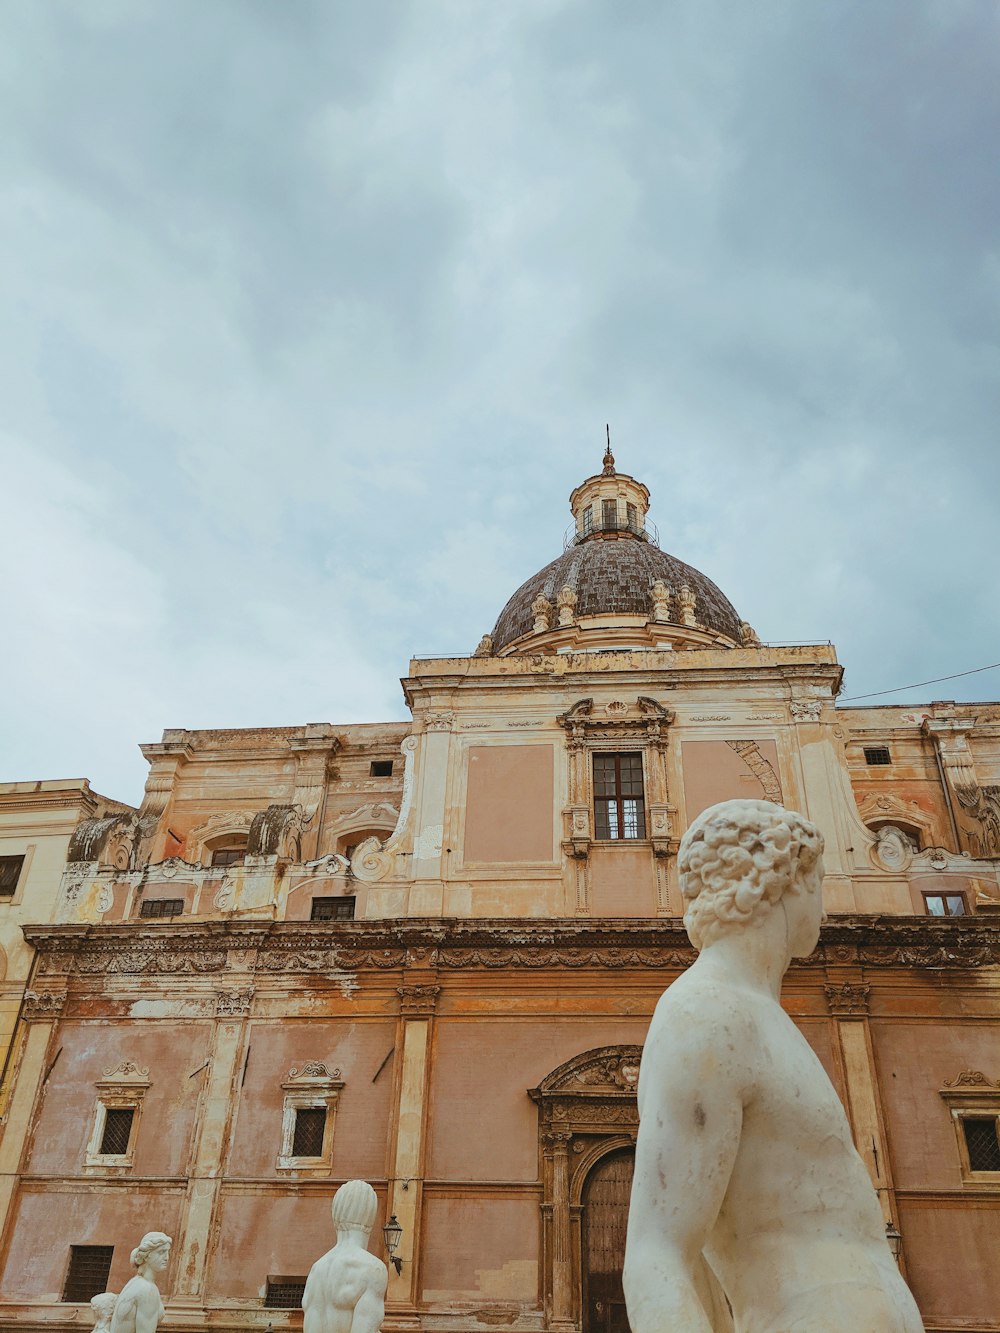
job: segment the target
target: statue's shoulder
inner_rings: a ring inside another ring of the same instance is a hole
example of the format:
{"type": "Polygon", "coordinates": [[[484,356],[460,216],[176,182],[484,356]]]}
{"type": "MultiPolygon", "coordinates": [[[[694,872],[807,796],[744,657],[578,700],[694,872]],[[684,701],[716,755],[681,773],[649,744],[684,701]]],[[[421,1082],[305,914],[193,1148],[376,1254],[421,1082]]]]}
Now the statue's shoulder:
{"type": "Polygon", "coordinates": [[[757,1029],[756,1009],[745,989],[728,983],[716,974],[709,972],[700,972],[694,966],[678,978],[664,993],[657,1005],[651,1022],[647,1044],[663,1044],[671,1047],[702,1046],[715,1035],[728,1041],[752,1042],[757,1029]]]}

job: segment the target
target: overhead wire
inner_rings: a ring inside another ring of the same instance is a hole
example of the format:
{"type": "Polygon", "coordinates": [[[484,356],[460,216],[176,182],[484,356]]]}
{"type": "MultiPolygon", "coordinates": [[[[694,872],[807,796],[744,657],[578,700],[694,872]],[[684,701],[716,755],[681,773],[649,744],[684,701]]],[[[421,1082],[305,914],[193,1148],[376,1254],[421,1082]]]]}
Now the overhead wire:
{"type": "Polygon", "coordinates": [[[878,697],[947,681],[995,669],[1000,668],[1000,662],[978,668],[891,689],[854,696],[844,696],[837,702],[847,702],[878,697]]]}

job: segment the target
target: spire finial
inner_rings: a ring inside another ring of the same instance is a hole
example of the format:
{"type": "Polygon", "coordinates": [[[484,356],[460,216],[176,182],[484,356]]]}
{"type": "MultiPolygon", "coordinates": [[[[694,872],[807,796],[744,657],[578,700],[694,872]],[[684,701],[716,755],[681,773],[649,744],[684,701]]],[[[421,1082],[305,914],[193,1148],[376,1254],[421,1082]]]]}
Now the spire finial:
{"type": "Polygon", "coordinates": [[[615,475],[615,462],[614,457],[611,451],[610,438],[610,426],[606,423],[607,448],[603,460],[603,475],[615,475]]]}

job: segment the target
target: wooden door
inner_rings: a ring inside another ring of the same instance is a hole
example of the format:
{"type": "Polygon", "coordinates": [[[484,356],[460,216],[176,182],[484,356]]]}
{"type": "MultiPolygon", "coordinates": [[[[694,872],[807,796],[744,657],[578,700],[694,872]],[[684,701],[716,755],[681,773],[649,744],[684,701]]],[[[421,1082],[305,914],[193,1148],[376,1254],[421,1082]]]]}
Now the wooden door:
{"type": "Polygon", "coordinates": [[[583,1218],[583,1253],[582,1257],[584,1333],[630,1333],[625,1306],[622,1281],[628,1209],[634,1166],[634,1150],[628,1147],[604,1159],[594,1168],[585,1186],[583,1218]]]}

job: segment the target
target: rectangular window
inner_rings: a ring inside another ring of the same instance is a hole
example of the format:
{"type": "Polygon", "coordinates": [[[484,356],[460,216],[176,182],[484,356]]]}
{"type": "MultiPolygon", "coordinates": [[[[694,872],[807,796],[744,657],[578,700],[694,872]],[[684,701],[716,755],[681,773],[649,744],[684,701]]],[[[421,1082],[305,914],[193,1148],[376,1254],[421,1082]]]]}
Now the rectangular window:
{"type": "Polygon", "coordinates": [[[960,916],[966,914],[966,906],[963,894],[928,894],[924,893],[924,897],[927,914],[941,917],[948,916],[960,916]]]}
{"type": "Polygon", "coordinates": [[[125,1156],[128,1152],[135,1112],[135,1108],[106,1108],[105,1121],[99,1151],[101,1155],[125,1156]]]}
{"type": "Polygon", "coordinates": [[[870,766],[889,766],[892,762],[891,755],[888,747],[882,746],[864,746],[864,756],[866,764],[870,766]]]}
{"type": "Polygon", "coordinates": [[[617,516],[618,511],[617,506],[617,501],[612,499],[606,499],[602,501],[602,524],[603,528],[612,530],[616,529],[618,525],[617,516]]]}
{"type": "Polygon", "coordinates": [[[15,893],[25,858],[23,855],[10,855],[0,857],[0,896],[9,897],[15,893]]]}
{"type": "Polygon", "coordinates": [[[994,1117],[962,1116],[961,1121],[971,1171],[1000,1172],[1000,1139],[998,1139],[998,1120],[994,1117]]]}
{"type": "Polygon", "coordinates": [[[637,517],[637,510],[635,505],[631,503],[627,503],[626,507],[627,515],[627,525],[630,531],[634,532],[638,532],[637,517]]]}
{"type": "Polygon", "coordinates": [[[215,867],[227,867],[234,864],[241,864],[245,861],[246,846],[231,846],[213,849],[211,856],[211,865],[215,867]]]}
{"type": "Polygon", "coordinates": [[[349,920],[354,919],[356,898],[352,896],[313,898],[310,919],[315,921],[336,920],[349,920]]]}
{"type": "Polygon", "coordinates": [[[184,898],[155,898],[144,900],[140,906],[140,917],[148,919],[167,918],[182,915],[184,907],[184,898]]]}
{"type": "Polygon", "coordinates": [[[598,840],[645,839],[643,775],[641,751],[618,753],[596,753],[593,757],[595,812],[595,832],[598,840]]]}
{"type": "Polygon", "coordinates": [[[292,1146],[292,1156],[321,1158],[323,1154],[324,1137],[327,1115],[326,1107],[296,1109],[292,1146]]]}
{"type": "Polygon", "coordinates": [[[114,1246],[86,1245],[71,1245],[69,1267],[63,1292],[62,1301],[73,1303],[88,1303],[93,1296],[106,1292],[113,1254],[114,1246]]]}
{"type": "Polygon", "coordinates": [[[583,512],[583,534],[587,535],[591,533],[593,529],[593,512],[592,507],[588,506],[583,512]]]}
{"type": "Polygon", "coordinates": [[[388,777],[392,775],[393,771],[393,760],[377,760],[371,762],[370,769],[370,776],[375,777],[388,777]]]}
{"type": "Polygon", "coordinates": [[[264,1302],[264,1309],[300,1309],[306,1282],[305,1277],[280,1277],[268,1277],[264,1302]]]}

